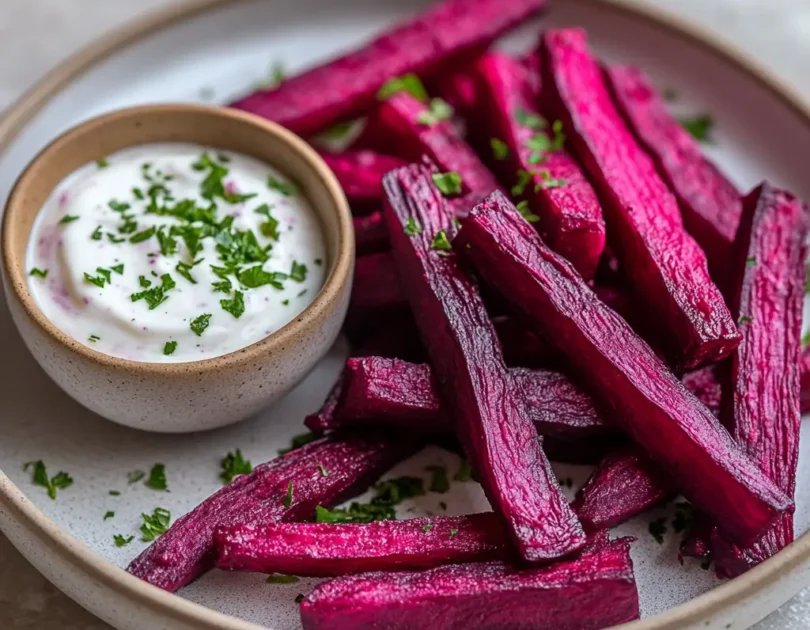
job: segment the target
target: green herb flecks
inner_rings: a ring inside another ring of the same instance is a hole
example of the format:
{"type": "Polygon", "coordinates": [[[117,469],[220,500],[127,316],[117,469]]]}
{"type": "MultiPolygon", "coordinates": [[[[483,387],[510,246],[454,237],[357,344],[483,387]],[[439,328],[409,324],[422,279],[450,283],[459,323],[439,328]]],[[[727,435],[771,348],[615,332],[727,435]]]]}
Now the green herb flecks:
{"type": "Polygon", "coordinates": [[[280,574],[276,573],[268,576],[265,581],[270,584],[291,584],[296,583],[301,580],[296,576],[280,574]]]}
{"type": "Polygon", "coordinates": [[[298,282],[305,282],[308,270],[306,265],[293,260],[291,270],[289,276],[291,280],[298,282]]]}
{"type": "Polygon", "coordinates": [[[503,141],[497,138],[491,138],[490,143],[491,148],[494,156],[497,160],[502,161],[508,159],[510,153],[508,145],[503,141]]]}
{"type": "Polygon", "coordinates": [[[91,235],[91,240],[98,241],[102,240],[103,236],[102,226],[98,225],[91,235]]]}
{"type": "Polygon", "coordinates": [[[62,225],[68,224],[73,222],[79,219],[80,218],[79,216],[71,215],[65,215],[60,219],[59,224],[62,225]]]}
{"type": "Polygon", "coordinates": [[[134,536],[125,537],[119,534],[113,535],[115,545],[120,548],[128,545],[134,540],[134,536]]]}
{"type": "Polygon", "coordinates": [[[163,350],[163,355],[168,356],[173,355],[178,345],[178,341],[167,341],[164,345],[163,350]]]}
{"type": "Polygon", "coordinates": [[[167,491],[167,481],[165,469],[165,465],[157,462],[151,469],[148,477],[144,484],[151,489],[161,491],[167,491]]]}
{"type": "Polygon", "coordinates": [[[113,511],[107,511],[104,515],[103,520],[105,521],[109,519],[109,518],[113,518],[115,516],[115,512],[113,511]]]}
{"type": "Polygon", "coordinates": [[[393,520],[397,517],[394,508],[406,500],[419,496],[425,496],[424,483],[422,479],[415,477],[401,477],[379,483],[373,487],[377,494],[367,503],[354,502],[347,508],[338,508],[334,510],[329,510],[319,505],[316,509],[316,522],[339,523],[367,523],[384,520],[393,520]]]}
{"type": "Polygon", "coordinates": [[[417,123],[431,127],[436,125],[443,121],[450,120],[454,113],[453,109],[447,102],[440,98],[432,98],[429,103],[427,110],[420,113],[417,117],[417,123]]]}
{"type": "Polygon", "coordinates": [[[113,496],[120,496],[120,491],[116,490],[109,490],[108,493],[108,495],[113,496]]]}
{"type": "Polygon", "coordinates": [[[130,297],[132,302],[143,300],[147,303],[149,310],[153,310],[168,299],[167,292],[176,287],[176,283],[168,273],[161,276],[161,285],[153,286],[144,291],[133,294],[130,297]]]}
{"type": "Polygon", "coordinates": [[[429,522],[420,528],[421,533],[427,533],[433,529],[434,525],[432,522],[429,522]]]}
{"type": "Polygon", "coordinates": [[[288,197],[296,195],[298,191],[297,187],[294,183],[282,181],[271,175],[268,177],[267,184],[268,188],[276,191],[283,195],[288,197]]]}
{"type": "Polygon", "coordinates": [[[101,158],[97,160],[96,159],[96,164],[99,169],[103,169],[108,167],[109,163],[107,159],[105,158],[101,158]]]}
{"type": "Polygon", "coordinates": [[[208,328],[212,314],[202,314],[191,321],[190,325],[190,329],[198,336],[202,336],[203,332],[208,328]]]}
{"type": "Polygon", "coordinates": [[[545,129],[548,125],[547,121],[542,117],[536,114],[529,112],[521,108],[519,108],[514,111],[514,118],[519,125],[535,130],[540,130],[545,129]]]}
{"type": "Polygon", "coordinates": [[[697,140],[700,142],[711,143],[711,132],[714,126],[714,120],[712,116],[703,114],[689,117],[683,117],[679,119],[680,125],[697,140]]]}
{"type": "Polygon", "coordinates": [[[455,172],[449,172],[445,173],[436,173],[432,174],[432,180],[441,193],[446,196],[452,196],[459,195],[462,191],[462,179],[459,173],[455,172]]]}
{"type": "Polygon", "coordinates": [[[224,299],[220,300],[220,304],[223,310],[231,314],[236,319],[240,318],[242,314],[244,314],[245,309],[244,294],[240,291],[235,291],[231,299],[224,299]]]}
{"type": "Polygon", "coordinates": [[[73,479],[66,473],[62,471],[49,478],[46,467],[42,460],[26,462],[23,468],[26,472],[32,467],[32,482],[36,485],[45,488],[49,497],[55,501],[58,490],[63,490],[69,487],[73,484],[73,479]]]}
{"type": "Polygon", "coordinates": [[[151,238],[156,234],[157,230],[156,226],[151,226],[151,227],[135,234],[129,239],[130,243],[136,244],[147,241],[151,238]]]}
{"type": "Polygon", "coordinates": [[[129,484],[131,485],[138,482],[146,476],[145,472],[141,470],[135,470],[128,473],[127,478],[129,484]]]}
{"type": "Polygon", "coordinates": [[[523,200],[516,205],[516,208],[523,218],[532,223],[538,222],[540,219],[540,217],[532,213],[529,206],[529,202],[527,200],[523,200]]]}
{"type": "Polygon", "coordinates": [[[151,542],[167,531],[171,520],[171,515],[170,511],[164,508],[156,507],[151,515],[143,513],[141,515],[143,522],[140,528],[142,535],[142,541],[147,542],[151,542]]]}
{"type": "Polygon", "coordinates": [[[281,281],[287,278],[286,274],[278,272],[268,272],[263,269],[261,265],[258,265],[238,271],[237,278],[242,285],[248,288],[256,288],[267,285],[270,285],[279,290],[284,288],[281,281]]]}
{"type": "Polygon", "coordinates": [[[465,458],[461,463],[459,468],[453,478],[455,481],[462,482],[467,482],[472,480],[472,469],[468,461],[465,458]]]}
{"type": "Polygon", "coordinates": [[[294,498],[294,485],[291,480],[288,484],[287,491],[283,499],[282,498],[282,503],[285,508],[290,508],[293,502],[294,498]]]}
{"type": "Polygon", "coordinates": [[[48,269],[42,269],[34,267],[29,271],[29,275],[39,277],[45,279],[48,275],[48,269]]]}
{"type": "Polygon", "coordinates": [[[439,465],[431,465],[426,468],[431,474],[431,480],[429,488],[430,492],[441,493],[447,493],[450,488],[450,484],[446,467],[439,465]]]}
{"type": "Polygon", "coordinates": [[[260,224],[260,231],[265,237],[275,241],[279,241],[279,233],[278,229],[279,223],[272,215],[272,207],[268,204],[262,204],[254,212],[265,217],[265,221],[260,224]]]}
{"type": "Polygon", "coordinates": [[[193,284],[197,284],[196,279],[192,276],[191,271],[193,268],[204,260],[201,258],[194,261],[190,264],[180,261],[177,264],[175,268],[178,274],[193,284]]]}
{"type": "Polygon", "coordinates": [[[290,452],[298,449],[320,438],[318,434],[309,431],[308,433],[300,434],[293,437],[291,441],[291,446],[287,448],[278,451],[278,456],[285,455],[290,452]]]}
{"type": "Polygon", "coordinates": [[[743,315],[738,318],[738,324],[740,325],[749,323],[753,322],[754,317],[747,315],[743,315]]]}
{"type": "Polygon", "coordinates": [[[226,456],[220,461],[221,470],[220,477],[225,484],[230,484],[237,475],[246,475],[252,472],[253,466],[249,460],[244,459],[240,449],[237,448],[234,452],[228,452],[226,456]]]}
{"type": "Polygon", "coordinates": [[[452,245],[449,240],[445,231],[440,229],[435,235],[430,245],[430,249],[443,251],[447,251],[452,250],[452,245]]]}
{"type": "Polygon", "coordinates": [[[404,227],[404,233],[410,237],[422,234],[422,229],[417,223],[414,217],[410,216],[407,222],[404,227]]]}
{"type": "Polygon", "coordinates": [[[517,172],[517,183],[512,187],[510,192],[513,197],[519,197],[524,194],[527,186],[532,181],[532,174],[525,170],[521,169],[517,172]]]}
{"type": "Polygon", "coordinates": [[[406,74],[399,77],[394,77],[388,80],[380,89],[377,94],[378,99],[382,101],[387,100],[399,92],[406,92],[418,100],[426,103],[429,99],[427,91],[418,76],[414,74],[406,74]]]}
{"type": "Polygon", "coordinates": [[[97,335],[93,334],[92,334],[88,337],[88,341],[92,343],[93,343],[97,342],[101,340],[101,337],[97,335]]]}

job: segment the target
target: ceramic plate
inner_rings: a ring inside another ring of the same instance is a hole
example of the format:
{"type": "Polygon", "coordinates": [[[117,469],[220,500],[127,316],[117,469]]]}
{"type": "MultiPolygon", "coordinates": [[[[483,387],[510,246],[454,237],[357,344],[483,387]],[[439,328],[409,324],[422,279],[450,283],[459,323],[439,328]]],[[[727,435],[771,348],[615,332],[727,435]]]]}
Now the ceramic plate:
{"type": "MultiPolygon", "coordinates": [[[[256,464],[271,458],[301,430],[303,416],[319,406],[347,351],[340,343],[311,376],[285,400],[250,421],[211,433],[181,436],[151,435],[115,426],[80,407],[52,384],[27,353],[2,304],[0,308],[0,389],[0,466],[0,527],[31,562],[69,595],[117,628],[205,628],[294,630],[300,627],[294,597],[315,585],[312,579],[289,585],[267,585],[262,575],[212,572],[174,597],[139,581],[119,569],[146,546],[137,540],[141,513],[162,505],[178,517],[220,487],[218,462],[225,453],[237,447],[256,464]],[[53,473],[64,469],[76,482],[53,502],[22,468],[26,461],[42,459],[53,473]],[[126,481],[128,471],[148,468],[157,462],[166,464],[170,493],[159,493],[126,481]],[[132,545],[116,548],[113,535],[137,536],[132,545]],[[114,518],[102,520],[108,509],[115,512],[114,518]]],[[[69,61],[20,101],[0,124],[0,142],[5,150],[0,162],[0,198],[5,199],[17,174],[39,149],[64,129],[89,117],[124,106],[170,101],[226,102],[267,77],[271,64],[281,61],[290,73],[335,54],[427,4],[424,0],[242,0],[199,0],[124,31],[69,61]]],[[[541,21],[529,24],[505,43],[506,48],[521,49],[532,43],[541,24],[586,26],[594,46],[607,60],[639,63],[664,87],[674,89],[683,112],[709,112],[717,119],[716,143],[707,149],[743,190],[765,177],[810,199],[810,109],[743,58],[701,34],[666,17],[633,8],[629,1],[604,3],[570,0],[557,3],[541,21]]],[[[679,537],[672,531],[672,509],[660,509],[619,528],[616,533],[638,536],[633,552],[644,619],[626,626],[627,630],[706,628],[733,630],[747,627],[810,583],[810,538],[806,537],[742,578],[723,585],[694,561],[676,562],[679,537]],[[669,525],[661,545],[648,532],[649,522],[664,517],[669,525]]],[[[489,508],[479,488],[473,483],[455,483],[447,495],[429,494],[403,506],[403,515],[437,513],[443,501],[451,515],[489,508]]],[[[799,535],[810,528],[810,436],[804,436],[798,479],[796,525],[799,535]]],[[[457,456],[432,447],[391,473],[428,476],[425,466],[442,463],[452,471],[459,463],[457,456]]],[[[586,467],[557,466],[558,477],[573,481],[569,496],[588,477],[586,467]]]]}

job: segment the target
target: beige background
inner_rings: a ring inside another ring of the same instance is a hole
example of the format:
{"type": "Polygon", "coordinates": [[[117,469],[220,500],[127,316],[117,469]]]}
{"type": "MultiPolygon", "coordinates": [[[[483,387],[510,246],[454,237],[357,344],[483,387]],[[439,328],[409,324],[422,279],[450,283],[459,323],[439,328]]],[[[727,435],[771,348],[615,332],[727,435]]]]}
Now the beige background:
{"type": "MultiPolygon", "coordinates": [[[[45,72],[78,48],[133,17],[181,0],[0,0],[0,108],[4,108],[45,72]]],[[[783,78],[795,84],[810,99],[810,0],[646,0],[712,27],[757,57],[783,78]]],[[[73,603],[47,582],[18,554],[4,537],[0,534],[0,627],[4,630],[106,630],[110,628],[73,603]]],[[[755,630],[797,630],[810,628],[810,592],[808,590],[757,626],[755,630]]]]}

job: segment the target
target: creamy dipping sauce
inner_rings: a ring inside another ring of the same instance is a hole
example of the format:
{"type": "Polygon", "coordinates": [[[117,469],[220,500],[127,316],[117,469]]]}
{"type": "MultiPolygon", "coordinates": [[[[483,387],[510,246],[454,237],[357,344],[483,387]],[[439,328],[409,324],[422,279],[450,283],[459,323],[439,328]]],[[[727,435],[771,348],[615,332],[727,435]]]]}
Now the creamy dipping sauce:
{"type": "Polygon", "coordinates": [[[38,215],[28,244],[27,267],[30,291],[41,310],[62,332],[95,349],[115,357],[146,362],[179,362],[206,359],[232,352],[261,340],[292,320],[312,301],[324,282],[326,259],[325,244],[318,219],[304,195],[278,171],[251,157],[187,144],[152,144],[125,150],[77,170],[54,191],[38,215]]]}

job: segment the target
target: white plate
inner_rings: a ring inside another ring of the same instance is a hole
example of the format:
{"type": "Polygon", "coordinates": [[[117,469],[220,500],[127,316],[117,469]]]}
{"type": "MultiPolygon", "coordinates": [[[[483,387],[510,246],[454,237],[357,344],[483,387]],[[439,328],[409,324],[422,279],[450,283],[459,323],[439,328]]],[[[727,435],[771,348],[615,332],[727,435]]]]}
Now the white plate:
{"type": "MultiPolygon", "coordinates": [[[[319,406],[346,353],[338,346],[305,383],[281,403],[249,422],[211,433],[188,436],[149,435],[110,424],[81,408],[52,384],[27,353],[10,322],[5,305],[0,305],[0,391],[0,464],[8,478],[0,477],[0,528],[45,575],[76,600],[118,628],[258,628],[254,624],[284,630],[299,628],[295,595],[308,590],[316,581],[283,586],[265,584],[261,575],[210,573],[174,598],[136,580],[118,570],[145,547],[140,541],[120,549],[113,544],[113,534],[137,535],[140,513],[163,505],[177,518],[218,488],[218,460],[236,446],[256,464],[270,458],[302,429],[303,415],[319,406]],[[23,463],[42,458],[52,473],[64,469],[76,482],[54,501],[32,483],[23,463]],[[139,484],[127,486],[127,471],[148,468],[155,462],[166,463],[171,493],[156,493],[139,484]],[[115,510],[115,518],[102,521],[105,511],[115,510]],[[120,497],[108,496],[110,488],[123,491],[120,497]]],[[[423,0],[348,0],[336,3],[313,0],[238,1],[202,0],[144,28],[137,27],[50,78],[0,125],[0,138],[10,139],[21,118],[32,117],[0,158],[0,199],[4,199],[16,176],[35,152],[62,130],[89,117],[124,106],[165,101],[226,102],[265,77],[272,62],[282,61],[290,73],[336,53],[426,4],[423,0]],[[85,73],[70,72],[86,65],[85,73]]],[[[581,0],[558,3],[542,24],[585,26],[595,47],[608,59],[639,63],[665,87],[676,88],[684,111],[710,111],[716,119],[718,144],[709,150],[741,188],[749,188],[765,177],[810,199],[810,120],[784,88],[776,88],[709,45],[633,11],[581,0]]],[[[644,617],[670,612],[632,625],[636,628],[746,628],[810,582],[806,560],[810,553],[810,542],[803,540],[753,572],[683,606],[720,583],[691,560],[681,567],[676,560],[678,538],[670,529],[662,546],[646,531],[651,520],[670,512],[659,509],[617,530],[640,538],[633,551],[644,617]]],[[[439,501],[447,501],[450,514],[488,508],[478,486],[455,483],[449,495],[431,494],[404,507],[411,515],[437,511],[439,501]]],[[[800,462],[796,522],[798,534],[810,528],[810,445],[805,434],[800,462]]],[[[424,467],[435,462],[457,467],[456,456],[431,448],[393,472],[426,475],[424,467]]],[[[519,50],[533,42],[540,23],[533,23],[511,38],[506,47],[519,50]]],[[[558,466],[560,477],[572,476],[576,488],[587,476],[588,468],[558,466]]]]}

